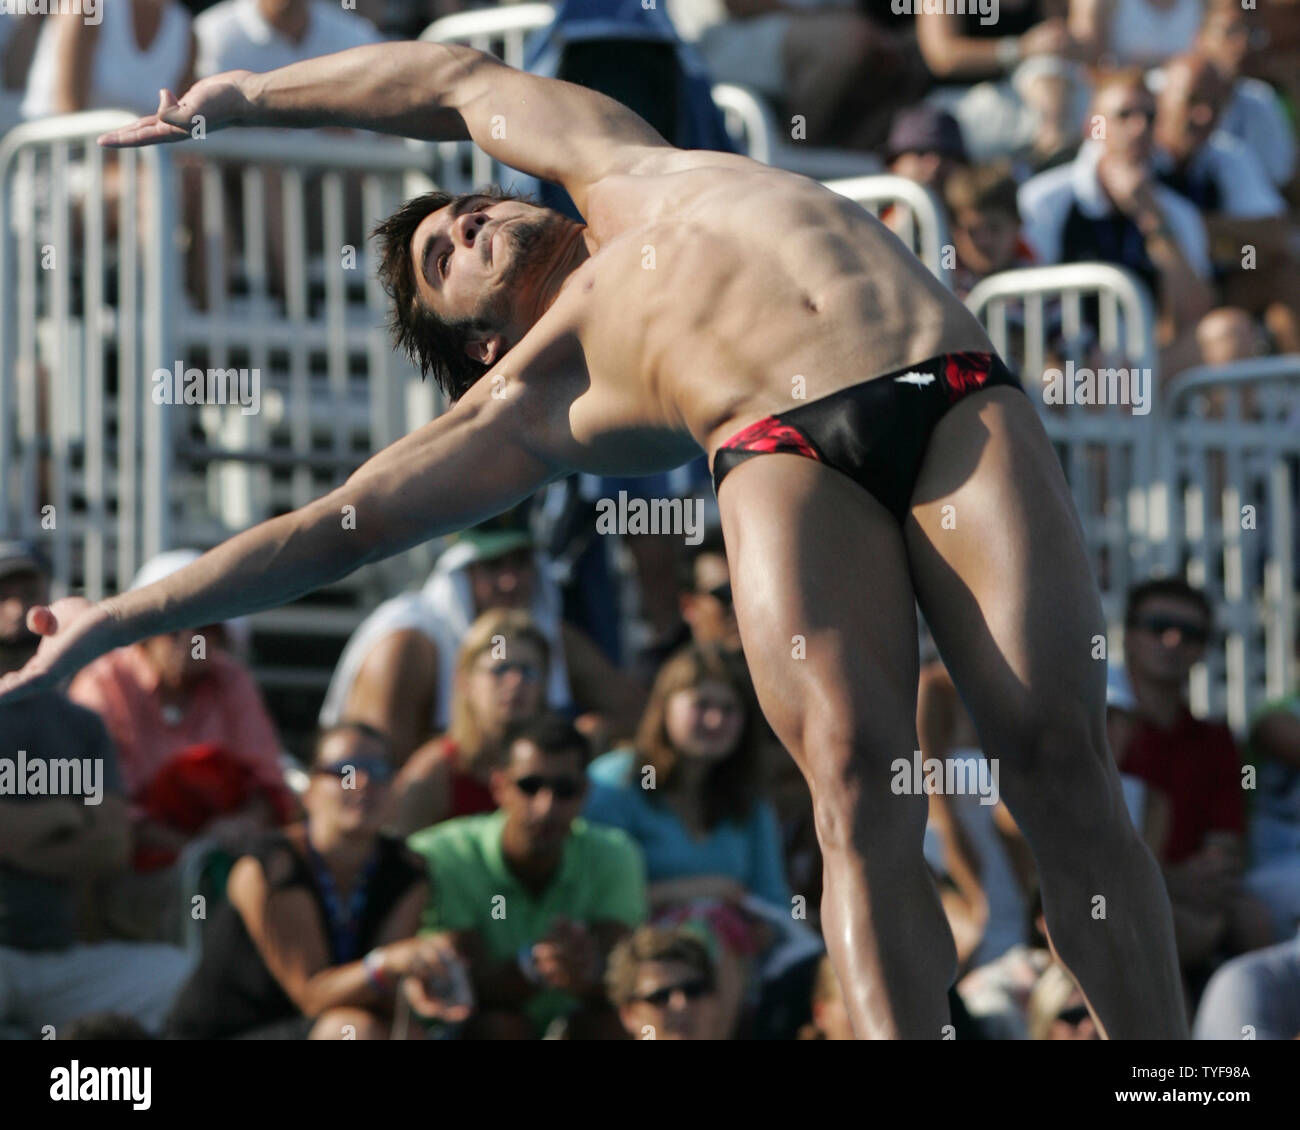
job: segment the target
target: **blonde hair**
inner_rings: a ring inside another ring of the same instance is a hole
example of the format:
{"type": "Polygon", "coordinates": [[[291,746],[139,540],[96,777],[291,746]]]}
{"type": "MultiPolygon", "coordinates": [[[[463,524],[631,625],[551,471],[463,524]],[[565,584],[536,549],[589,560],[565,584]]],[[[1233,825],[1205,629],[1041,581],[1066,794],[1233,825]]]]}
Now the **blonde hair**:
{"type": "Polygon", "coordinates": [[[1072,977],[1060,964],[1053,962],[1044,971],[1035,984],[1029,999],[1027,1009],[1027,1023],[1029,1040],[1045,1040],[1049,1038],[1052,1025],[1078,987],[1072,977]]]}
{"type": "Polygon", "coordinates": [[[455,673],[456,689],[452,699],[451,717],[447,735],[457,747],[457,757],[462,767],[467,767],[477,758],[488,742],[463,686],[479,658],[493,648],[499,640],[508,646],[511,642],[524,641],[536,647],[542,659],[541,679],[544,687],[549,673],[550,643],[534,619],[523,610],[498,608],[489,610],[478,617],[468,629],[457,654],[455,673]]]}

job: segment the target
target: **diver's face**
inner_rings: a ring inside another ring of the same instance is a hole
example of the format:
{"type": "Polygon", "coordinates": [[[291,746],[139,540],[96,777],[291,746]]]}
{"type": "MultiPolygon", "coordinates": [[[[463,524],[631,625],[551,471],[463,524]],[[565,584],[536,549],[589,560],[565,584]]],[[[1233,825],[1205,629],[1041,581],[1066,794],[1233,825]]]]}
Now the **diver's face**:
{"type": "Polygon", "coordinates": [[[453,202],[427,215],[414,232],[411,247],[416,277],[416,289],[422,304],[445,320],[476,319],[498,326],[507,321],[523,290],[539,281],[540,271],[564,226],[564,218],[554,211],[519,201],[502,201],[484,196],[473,196],[453,202]]]}

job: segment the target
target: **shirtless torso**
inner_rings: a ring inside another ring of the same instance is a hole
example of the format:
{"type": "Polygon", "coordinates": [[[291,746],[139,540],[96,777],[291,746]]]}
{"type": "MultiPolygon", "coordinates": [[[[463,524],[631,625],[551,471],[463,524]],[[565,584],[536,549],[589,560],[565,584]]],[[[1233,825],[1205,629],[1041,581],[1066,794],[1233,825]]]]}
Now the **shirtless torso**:
{"type": "Polygon", "coordinates": [[[556,365],[545,376],[573,380],[574,400],[557,399],[572,438],[566,456],[577,469],[635,474],[671,467],[721,442],[748,423],[945,351],[992,349],[979,324],[891,233],[856,204],[811,180],[723,154],[668,151],[652,173],[608,177],[589,191],[585,238],[593,255],[570,276],[556,303],[502,362],[507,372],[547,355],[556,365]]]}

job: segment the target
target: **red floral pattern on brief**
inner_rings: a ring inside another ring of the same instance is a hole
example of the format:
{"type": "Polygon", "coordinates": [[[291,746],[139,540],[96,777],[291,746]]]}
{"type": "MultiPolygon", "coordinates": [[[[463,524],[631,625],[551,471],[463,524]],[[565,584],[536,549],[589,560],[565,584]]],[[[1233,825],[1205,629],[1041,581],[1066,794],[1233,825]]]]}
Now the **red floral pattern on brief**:
{"type": "Polygon", "coordinates": [[[775,416],[769,416],[753,423],[734,435],[723,444],[720,450],[734,450],[755,453],[796,453],[820,462],[820,457],[798,429],[782,422],[775,416]]]}
{"type": "Polygon", "coordinates": [[[954,403],[970,393],[984,387],[990,377],[993,354],[974,352],[958,352],[945,355],[943,375],[949,401],[954,403]]]}

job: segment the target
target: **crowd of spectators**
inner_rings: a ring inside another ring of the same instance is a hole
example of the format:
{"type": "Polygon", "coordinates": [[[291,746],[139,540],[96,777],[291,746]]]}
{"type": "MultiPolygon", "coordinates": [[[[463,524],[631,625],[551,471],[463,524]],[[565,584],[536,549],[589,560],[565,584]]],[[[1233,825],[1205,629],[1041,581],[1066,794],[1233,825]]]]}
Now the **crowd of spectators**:
{"type": "MultiPolygon", "coordinates": [[[[0,707],[0,757],[98,766],[74,796],[0,795],[0,1031],[18,1038],[71,1030],[193,1038],[852,1038],[819,931],[821,868],[809,791],[757,709],[733,612],[725,554],[715,522],[699,545],[652,535],[623,538],[640,602],[641,634],[619,638],[625,616],[604,576],[611,540],[591,535],[591,499],[626,487],[650,496],[701,489],[697,473],[630,484],[593,480],[569,492],[563,537],[537,508],[452,539],[423,587],[373,608],[338,656],[310,756],[292,759],[248,666],[248,627],[238,621],[150,639],[100,658],[60,693],[0,707]]],[[[958,294],[998,270],[1097,259],[1127,267],[1150,288],[1158,315],[1163,379],[1191,365],[1300,349],[1294,122],[1300,5],[1270,0],[1002,0],[997,16],[896,13],[884,0],[667,0],[668,15],[718,80],[745,83],[770,101],[780,120],[802,119],[808,143],[863,152],[934,192],[949,221],[958,294]]],[[[1264,706],[1242,736],[1187,709],[1188,676],[1215,634],[1215,611],[1201,591],[1166,577],[1129,592],[1122,661],[1110,669],[1107,728],[1131,817],[1164,869],[1191,1019],[1203,1038],[1300,1036],[1300,694],[1264,706]]],[[[103,20],[0,16],[3,83],[22,118],[111,106],[150,113],[158,87],[233,68],[261,70],[386,37],[411,37],[458,0],[102,0],[103,20]]],[[[962,963],[952,1001],[960,1038],[1092,1039],[1099,1030],[1045,934],[1032,856],[1004,804],[934,794],[925,851],[962,963]]],[[[986,754],[939,657],[922,640],[917,743],[926,758],[979,760],[986,754]]],[[[49,569],[38,546],[0,542],[0,672],[19,668],[36,644],[24,614],[45,599],[49,569]]],[[[186,550],[149,562],[136,583],[148,583],[193,559],[186,550]]]]}

